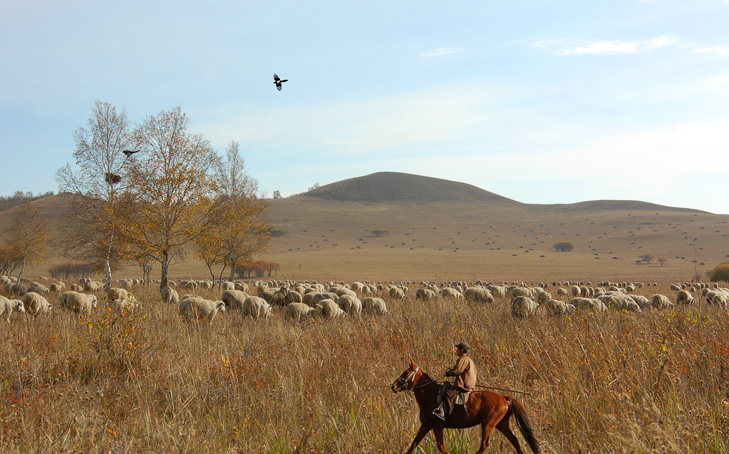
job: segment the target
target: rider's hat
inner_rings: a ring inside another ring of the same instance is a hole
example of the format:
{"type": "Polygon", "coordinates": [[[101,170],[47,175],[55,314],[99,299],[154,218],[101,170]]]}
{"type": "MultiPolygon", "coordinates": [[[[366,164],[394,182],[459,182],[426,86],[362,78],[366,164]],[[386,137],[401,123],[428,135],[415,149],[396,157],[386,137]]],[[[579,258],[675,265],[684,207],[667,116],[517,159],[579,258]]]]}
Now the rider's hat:
{"type": "Polygon", "coordinates": [[[455,345],[455,346],[461,349],[466,353],[470,350],[470,345],[464,342],[462,342],[455,345]]]}

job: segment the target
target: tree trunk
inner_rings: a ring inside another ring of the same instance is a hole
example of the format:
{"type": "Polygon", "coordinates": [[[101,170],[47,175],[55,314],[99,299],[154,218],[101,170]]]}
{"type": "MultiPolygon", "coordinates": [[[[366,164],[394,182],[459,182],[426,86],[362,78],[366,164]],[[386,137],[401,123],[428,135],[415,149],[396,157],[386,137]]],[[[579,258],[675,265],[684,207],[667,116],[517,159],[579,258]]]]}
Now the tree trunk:
{"type": "Polygon", "coordinates": [[[168,283],[168,279],[167,275],[168,273],[169,257],[168,250],[164,250],[162,255],[161,268],[161,277],[160,288],[167,287],[168,283]]]}
{"type": "Polygon", "coordinates": [[[21,263],[21,267],[17,278],[17,282],[20,283],[21,282],[22,274],[23,274],[26,261],[27,254],[25,254],[24,253],[23,260],[21,263]]]}

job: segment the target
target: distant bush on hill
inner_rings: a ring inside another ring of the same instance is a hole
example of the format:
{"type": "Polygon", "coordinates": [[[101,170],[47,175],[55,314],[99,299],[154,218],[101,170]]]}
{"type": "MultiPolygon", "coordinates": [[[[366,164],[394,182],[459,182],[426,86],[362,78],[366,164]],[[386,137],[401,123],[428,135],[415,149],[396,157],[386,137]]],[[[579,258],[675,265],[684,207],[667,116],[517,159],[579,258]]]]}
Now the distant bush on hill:
{"type": "Polygon", "coordinates": [[[573,250],[574,246],[572,243],[568,242],[558,242],[553,245],[553,248],[558,252],[570,252],[573,250]]]}
{"type": "Polygon", "coordinates": [[[0,211],[2,211],[27,202],[37,200],[46,197],[54,195],[53,191],[51,191],[35,196],[30,192],[15,191],[14,195],[8,196],[0,196],[0,211]]]}
{"type": "Polygon", "coordinates": [[[718,265],[710,272],[709,277],[712,282],[716,282],[720,281],[729,282],[729,262],[725,262],[719,265],[718,265]]]}
{"type": "Polygon", "coordinates": [[[370,232],[375,236],[377,237],[386,236],[390,233],[389,230],[385,229],[375,229],[370,232]]]}
{"type": "Polygon", "coordinates": [[[274,237],[280,237],[284,236],[288,233],[286,230],[280,229],[271,229],[270,232],[271,236],[274,237]]]}

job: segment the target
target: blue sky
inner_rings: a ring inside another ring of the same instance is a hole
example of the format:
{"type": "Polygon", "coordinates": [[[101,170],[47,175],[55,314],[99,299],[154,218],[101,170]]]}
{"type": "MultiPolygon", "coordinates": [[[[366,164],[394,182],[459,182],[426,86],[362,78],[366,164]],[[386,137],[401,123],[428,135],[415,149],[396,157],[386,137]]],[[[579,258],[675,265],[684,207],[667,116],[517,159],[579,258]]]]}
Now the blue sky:
{"type": "Polygon", "coordinates": [[[222,156],[229,141],[238,141],[250,175],[258,180],[261,193],[291,195],[311,187],[381,171],[404,172],[464,182],[525,203],[565,203],[602,199],[638,200],[729,214],[729,2],[725,0],[539,1],[279,1],[275,3],[242,1],[25,1],[0,4],[0,159],[0,196],[22,191],[57,191],[56,170],[72,160],[74,130],[86,124],[96,99],[124,108],[133,123],[179,105],[191,119],[191,132],[202,133],[222,156]],[[280,93],[274,89],[272,73],[289,79],[280,93]]]}

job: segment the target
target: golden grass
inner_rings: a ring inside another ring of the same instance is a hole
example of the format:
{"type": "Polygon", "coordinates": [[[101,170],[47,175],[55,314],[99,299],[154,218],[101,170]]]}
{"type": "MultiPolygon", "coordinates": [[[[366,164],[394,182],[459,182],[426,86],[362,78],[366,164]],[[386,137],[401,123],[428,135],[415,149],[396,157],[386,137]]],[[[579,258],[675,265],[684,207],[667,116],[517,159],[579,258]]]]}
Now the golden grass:
{"type": "MultiPolygon", "coordinates": [[[[90,317],[81,321],[61,310],[35,320],[14,313],[11,325],[0,328],[0,446],[3,453],[42,452],[179,452],[301,453],[404,452],[418,429],[417,407],[411,393],[394,394],[387,388],[412,359],[436,377],[455,361],[452,344],[463,339],[471,344],[482,384],[521,390],[531,395],[512,394],[526,406],[544,452],[688,452],[719,453],[729,451],[729,368],[729,314],[699,304],[693,307],[642,313],[580,314],[558,320],[541,314],[528,320],[512,320],[506,299],[487,306],[457,301],[418,302],[412,289],[406,301],[388,301],[389,315],[327,322],[291,323],[284,320],[282,310],[276,309],[269,322],[242,322],[239,314],[220,314],[210,326],[182,321],[173,307],[162,305],[153,286],[134,289],[144,308],[135,313],[115,314],[102,307],[90,317]]],[[[446,446],[453,452],[475,452],[480,435],[475,428],[461,431],[447,431],[446,446]]],[[[488,452],[513,452],[503,436],[495,432],[488,452]]],[[[666,286],[639,289],[639,294],[672,294],[666,286]]],[[[431,434],[421,444],[425,453],[438,452],[431,434]]]]}

